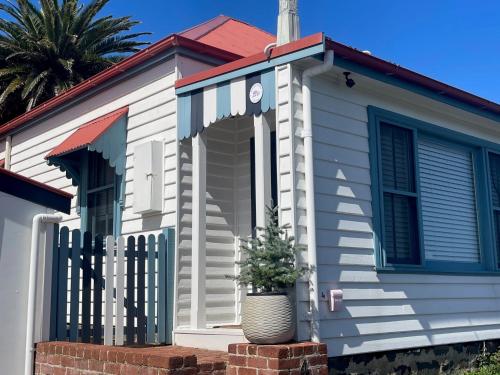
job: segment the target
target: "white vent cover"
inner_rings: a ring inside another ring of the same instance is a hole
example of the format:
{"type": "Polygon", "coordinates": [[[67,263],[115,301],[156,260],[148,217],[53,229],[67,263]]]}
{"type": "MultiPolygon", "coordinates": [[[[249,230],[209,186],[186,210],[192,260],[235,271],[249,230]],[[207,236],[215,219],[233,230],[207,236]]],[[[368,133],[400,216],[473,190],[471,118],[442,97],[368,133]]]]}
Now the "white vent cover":
{"type": "Polygon", "coordinates": [[[134,213],[145,214],[157,213],[162,211],[162,171],[163,149],[163,143],[159,141],[151,141],[146,143],[136,146],[134,150],[134,200],[133,207],[134,213]]]}

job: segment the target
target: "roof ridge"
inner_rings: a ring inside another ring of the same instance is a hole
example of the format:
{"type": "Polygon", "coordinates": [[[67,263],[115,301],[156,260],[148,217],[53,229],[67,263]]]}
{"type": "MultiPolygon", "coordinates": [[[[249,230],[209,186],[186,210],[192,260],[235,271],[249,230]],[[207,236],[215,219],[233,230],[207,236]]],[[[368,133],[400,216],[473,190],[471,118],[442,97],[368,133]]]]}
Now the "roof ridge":
{"type": "Polygon", "coordinates": [[[207,34],[234,18],[221,14],[211,19],[201,23],[193,26],[176,34],[179,35],[184,36],[194,40],[197,40],[207,34]],[[185,36],[185,35],[193,32],[198,29],[202,28],[209,25],[206,30],[195,34],[194,36],[185,36]],[[213,25],[209,24],[213,23],[213,25]]]}
{"type": "Polygon", "coordinates": [[[231,20],[242,23],[250,27],[258,30],[265,33],[274,38],[278,37],[274,34],[257,26],[250,23],[246,21],[232,17],[230,17],[230,21],[231,20]]]}

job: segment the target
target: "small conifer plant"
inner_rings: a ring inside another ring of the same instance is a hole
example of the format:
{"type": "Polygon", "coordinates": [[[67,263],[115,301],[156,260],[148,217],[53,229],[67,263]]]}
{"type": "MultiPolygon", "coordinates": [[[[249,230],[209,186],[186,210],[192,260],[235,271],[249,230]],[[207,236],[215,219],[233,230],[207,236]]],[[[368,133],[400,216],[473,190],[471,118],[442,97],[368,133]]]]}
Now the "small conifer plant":
{"type": "Polygon", "coordinates": [[[240,266],[240,274],[236,276],[228,276],[242,286],[251,286],[260,293],[276,293],[283,292],[288,288],[294,286],[297,279],[311,272],[311,267],[305,266],[296,266],[296,260],[297,256],[304,248],[294,244],[294,237],[288,235],[287,226],[280,226],[278,219],[278,207],[272,208],[266,207],[267,225],[265,228],[257,228],[257,235],[249,241],[243,241],[241,247],[244,260],[236,263],[240,266]]]}

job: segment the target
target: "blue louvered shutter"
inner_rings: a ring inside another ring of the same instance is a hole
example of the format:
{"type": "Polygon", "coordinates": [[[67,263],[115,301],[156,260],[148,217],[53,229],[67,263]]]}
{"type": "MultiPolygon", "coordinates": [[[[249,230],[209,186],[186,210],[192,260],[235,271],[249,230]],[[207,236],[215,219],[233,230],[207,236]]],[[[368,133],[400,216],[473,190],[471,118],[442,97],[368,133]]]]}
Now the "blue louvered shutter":
{"type": "Polygon", "coordinates": [[[448,261],[474,263],[480,263],[478,225],[473,160],[473,154],[471,150],[441,142],[425,137],[420,137],[418,143],[420,191],[423,225],[425,260],[448,261]]]}
{"type": "Polygon", "coordinates": [[[413,134],[410,130],[383,123],[380,129],[383,200],[383,219],[384,223],[383,240],[383,247],[387,263],[394,264],[418,264],[420,260],[416,197],[413,140],[413,134]]]}
{"type": "Polygon", "coordinates": [[[492,199],[493,212],[494,224],[494,230],[496,247],[497,255],[497,267],[500,267],[500,155],[491,153],[489,154],[490,176],[490,188],[492,199]]]}

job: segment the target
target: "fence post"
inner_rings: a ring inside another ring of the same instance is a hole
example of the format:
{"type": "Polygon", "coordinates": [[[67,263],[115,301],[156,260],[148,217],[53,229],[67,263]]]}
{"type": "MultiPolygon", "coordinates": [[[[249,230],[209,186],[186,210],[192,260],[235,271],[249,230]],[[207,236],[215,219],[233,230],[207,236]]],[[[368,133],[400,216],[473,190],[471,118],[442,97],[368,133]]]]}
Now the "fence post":
{"type": "Polygon", "coordinates": [[[105,307],[104,330],[104,345],[113,345],[113,307],[114,275],[114,238],[111,236],[106,236],[106,257],[105,280],[105,307]]]}
{"type": "Polygon", "coordinates": [[[67,336],[67,294],[68,272],[69,246],[69,229],[66,227],[62,227],[60,234],[60,244],[58,274],[58,282],[57,280],[58,288],[57,315],[57,340],[66,340],[67,336]]]}
{"type": "Polygon", "coordinates": [[[167,310],[166,301],[166,243],[165,234],[160,234],[158,237],[158,339],[159,343],[167,343],[166,330],[166,312],[167,310]]]}
{"type": "Polygon", "coordinates": [[[175,279],[174,281],[175,265],[175,231],[173,228],[169,228],[166,230],[167,238],[166,237],[167,245],[167,270],[166,268],[167,274],[166,280],[167,290],[167,311],[166,334],[166,344],[172,344],[173,342],[172,334],[173,330],[174,299],[174,287],[175,279]]]}
{"type": "Polygon", "coordinates": [[[92,335],[94,344],[102,344],[102,303],[103,283],[102,264],[104,252],[103,251],[103,237],[99,234],[96,238],[94,250],[94,283],[93,316],[93,331],[92,335]]]}
{"type": "Polygon", "coordinates": [[[145,344],[146,332],[145,300],[145,277],[146,243],[145,238],[142,234],[138,237],[137,256],[137,344],[141,345],[145,344]]]}
{"type": "Polygon", "coordinates": [[[134,306],[135,278],[135,239],[133,236],[129,236],[127,240],[127,298],[126,307],[127,311],[126,338],[127,344],[132,344],[134,340],[135,329],[134,324],[135,311],[134,306]]]}
{"type": "Polygon", "coordinates": [[[85,232],[84,235],[83,256],[82,267],[83,271],[82,288],[82,333],[81,338],[83,343],[90,343],[90,331],[91,327],[90,323],[91,309],[91,290],[92,262],[92,236],[91,232],[85,232]]]}
{"type": "Polygon", "coordinates": [[[52,259],[52,278],[51,284],[52,288],[51,295],[51,302],[50,325],[50,329],[49,340],[52,341],[57,340],[57,321],[59,286],[58,282],[59,266],[59,257],[60,253],[59,248],[59,225],[55,223],[54,228],[53,238],[52,259]]]}
{"type": "Polygon", "coordinates": [[[148,280],[147,291],[148,295],[147,302],[147,343],[155,343],[155,331],[156,333],[155,324],[155,280],[156,246],[156,240],[154,235],[150,234],[147,241],[147,276],[148,280]]]}
{"type": "Polygon", "coordinates": [[[117,240],[117,254],[116,287],[116,312],[115,345],[123,345],[124,341],[124,276],[125,254],[125,246],[123,237],[119,237],[117,240]]]}
{"type": "Polygon", "coordinates": [[[75,228],[72,232],[71,269],[71,279],[70,302],[70,341],[74,342],[78,341],[79,298],[80,267],[81,265],[80,257],[81,247],[81,234],[79,230],[75,228]]]}

